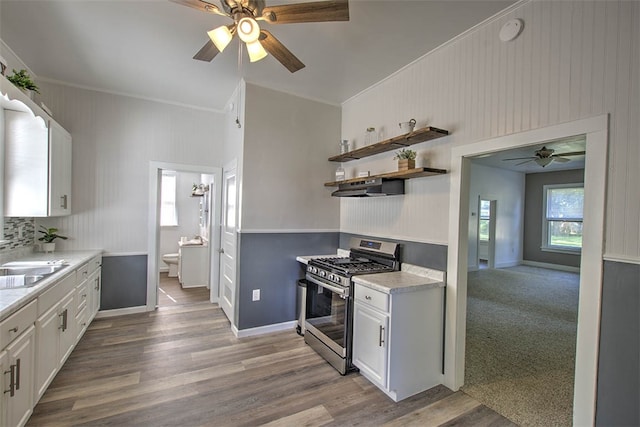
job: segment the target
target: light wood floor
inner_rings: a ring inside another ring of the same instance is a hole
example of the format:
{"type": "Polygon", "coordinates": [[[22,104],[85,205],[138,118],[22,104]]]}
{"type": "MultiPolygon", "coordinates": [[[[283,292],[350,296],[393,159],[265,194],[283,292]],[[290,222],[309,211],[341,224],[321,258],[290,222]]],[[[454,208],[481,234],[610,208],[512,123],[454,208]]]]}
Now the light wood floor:
{"type": "Polygon", "coordinates": [[[454,393],[441,385],[396,404],[356,372],[342,377],[311,349],[293,330],[263,336],[238,339],[231,334],[229,322],[216,304],[193,304],[188,306],[166,307],[154,312],[95,320],[36,407],[27,426],[104,425],[125,426],[251,426],[267,424],[273,426],[415,425],[428,426],[512,426],[509,421],[461,392],[454,393]]]}
{"type": "Polygon", "coordinates": [[[159,277],[158,305],[162,307],[205,302],[209,301],[210,295],[210,290],[205,287],[182,288],[177,277],[168,277],[168,273],[162,272],[159,277]]]}

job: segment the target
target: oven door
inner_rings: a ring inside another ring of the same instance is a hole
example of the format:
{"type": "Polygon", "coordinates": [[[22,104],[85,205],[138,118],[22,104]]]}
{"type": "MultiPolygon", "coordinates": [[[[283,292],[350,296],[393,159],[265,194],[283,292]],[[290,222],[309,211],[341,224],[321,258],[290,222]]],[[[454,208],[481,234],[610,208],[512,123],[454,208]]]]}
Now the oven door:
{"type": "Polygon", "coordinates": [[[351,307],[348,288],[343,288],[339,286],[325,283],[307,274],[307,285],[306,318],[305,324],[307,332],[311,332],[314,336],[341,358],[345,359],[349,356],[346,348],[349,348],[351,307]]]}

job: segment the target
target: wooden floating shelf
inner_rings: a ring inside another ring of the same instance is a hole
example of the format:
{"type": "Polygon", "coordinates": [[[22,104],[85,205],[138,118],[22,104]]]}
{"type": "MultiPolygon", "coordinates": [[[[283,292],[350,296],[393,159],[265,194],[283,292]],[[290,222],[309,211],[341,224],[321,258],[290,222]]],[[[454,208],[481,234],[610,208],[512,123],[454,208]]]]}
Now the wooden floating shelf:
{"type": "Polygon", "coordinates": [[[449,135],[448,131],[432,127],[426,127],[421,129],[370,145],[345,153],[331,157],[327,160],[338,162],[346,162],[372,156],[381,153],[399,149],[409,146],[449,135]]]}
{"type": "Polygon", "coordinates": [[[382,174],[374,175],[367,177],[362,177],[324,183],[324,186],[329,187],[336,187],[340,184],[364,181],[364,180],[377,178],[396,179],[407,179],[423,177],[446,174],[448,172],[444,169],[422,168],[416,168],[407,170],[391,172],[382,174]]]}

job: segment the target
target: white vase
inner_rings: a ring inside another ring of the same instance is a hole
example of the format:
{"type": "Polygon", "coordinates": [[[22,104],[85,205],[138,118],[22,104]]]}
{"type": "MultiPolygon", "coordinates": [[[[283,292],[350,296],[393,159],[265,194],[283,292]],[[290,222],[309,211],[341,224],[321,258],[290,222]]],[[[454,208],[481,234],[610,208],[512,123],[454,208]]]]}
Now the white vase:
{"type": "Polygon", "coordinates": [[[43,252],[47,253],[51,253],[55,251],[55,242],[52,242],[48,243],[42,243],[41,246],[43,252]]]}

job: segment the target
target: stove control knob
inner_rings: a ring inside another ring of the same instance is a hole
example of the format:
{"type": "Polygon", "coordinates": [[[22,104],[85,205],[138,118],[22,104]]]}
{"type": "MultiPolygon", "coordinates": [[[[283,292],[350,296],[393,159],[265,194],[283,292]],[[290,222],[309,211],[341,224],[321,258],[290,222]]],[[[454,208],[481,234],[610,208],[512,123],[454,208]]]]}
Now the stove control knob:
{"type": "Polygon", "coordinates": [[[329,274],[328,279],[332,281],[335,281],[335,275],[333,274],[329,274]]]}
{"type": "Polygon", "coordinates": [[[308,268],[308,269],[310,273],[314,273],[318,271],[317,270],[315,267],[311,266],[309,267],[308,268]]]}
{"type": "Polygon", "coordinates": [[[320,271],[319,274],[321,277],[326,277],[326,275],[327,275],[325,271],[320,271]]]}

